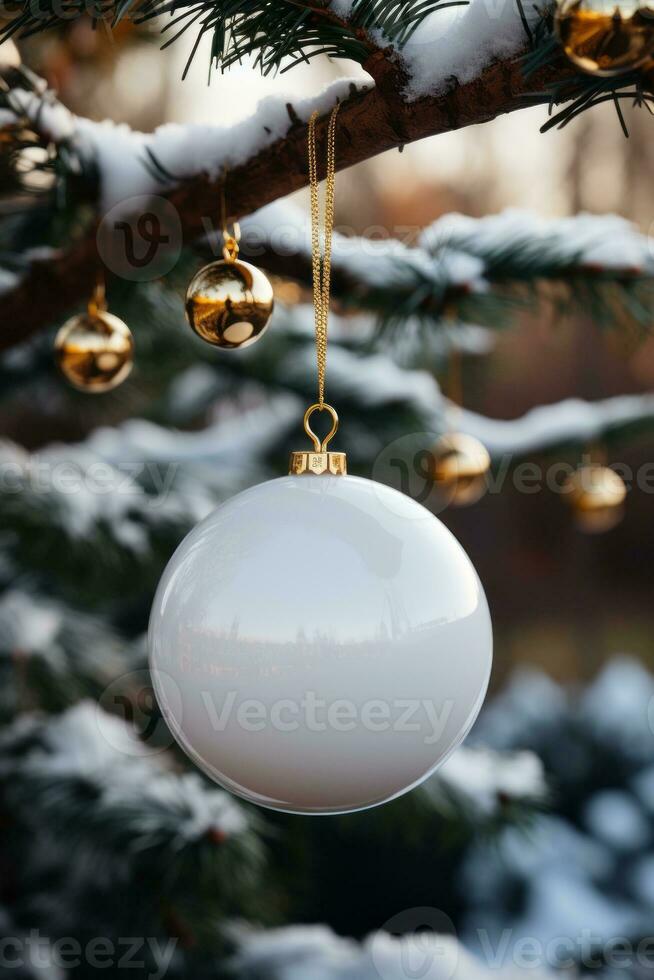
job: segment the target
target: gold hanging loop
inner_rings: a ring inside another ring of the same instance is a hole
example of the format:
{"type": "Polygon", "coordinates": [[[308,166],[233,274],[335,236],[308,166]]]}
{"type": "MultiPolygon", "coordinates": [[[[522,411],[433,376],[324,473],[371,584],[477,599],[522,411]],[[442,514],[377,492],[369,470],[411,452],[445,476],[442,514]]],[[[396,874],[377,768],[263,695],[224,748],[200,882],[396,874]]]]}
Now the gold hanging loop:
{"type": "Polygon", "coordinates": [[[304,418],[304,428],[306,433],[313,442],[316,453],[326,453],[328,444],[336,433],[338,429],[339,422],[339,418],[337,413],[333,406],[323,402],[323,404],[316,403],[309,407],[305,413],[304,418]],[[311,428],[310,421],[311,416],[316,412],[321,412],[326,411],[331,415],[332,421],[332,426],[326,437],[321,441],[311,428]]]}

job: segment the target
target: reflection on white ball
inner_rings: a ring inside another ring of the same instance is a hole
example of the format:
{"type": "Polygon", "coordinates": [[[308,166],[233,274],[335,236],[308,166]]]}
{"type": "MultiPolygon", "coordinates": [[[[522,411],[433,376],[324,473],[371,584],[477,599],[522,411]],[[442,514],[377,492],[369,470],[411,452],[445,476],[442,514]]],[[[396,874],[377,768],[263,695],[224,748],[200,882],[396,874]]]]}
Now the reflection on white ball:
{"type": "Polygon", "coordinates": [[[185,538],[166,568],[152,608],[149,639],[154,688],[165,717],[179,743],[195,763],[220,784],[245,799],[275,809],[301,813],[338,813],[374,806],[402,794],[424,780],[462,740],[476,718],[488,684],[492,655],[492,631],[485,595],[471,561],[445,526],[416,502],[383,485],[355,477],[289,476],[257,486],[224,503],[185,538]]]}

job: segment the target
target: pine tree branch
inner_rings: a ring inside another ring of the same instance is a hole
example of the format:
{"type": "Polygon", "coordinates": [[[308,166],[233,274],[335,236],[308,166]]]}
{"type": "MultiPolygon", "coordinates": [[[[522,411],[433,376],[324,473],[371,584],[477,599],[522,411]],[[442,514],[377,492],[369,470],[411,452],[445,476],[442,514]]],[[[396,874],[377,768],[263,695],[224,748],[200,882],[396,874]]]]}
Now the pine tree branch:
{"type": "MultiPolygon", "coordinates": [[[[529,89],[544,88],[553,76],[549,66],[526,82],[518,60],[495,62],[470,83],[454,86],[445,95],[425,97],[406,103],[397,88],[391,98],[384,83],[363,92],[354,92],[343,102],[340,114],[336,164],[339,171],[384,152],[423,138],[491,120],[500,114],[520,108],[529,89]]],[[[80,240],[62,252],[32,262],[16,286],[2,292],[3,329],[0,338],[0,350],[12,347],[48,324],[59,320],[72,306],[83,301],[95,277],[99,263],[96,240],[97,224],[80,240]]],[[[247,160],[230,169],[224,182],[231,219],[241,217],[308,184],[306,144],[307,128],[288,105],[290,127],[286,136],[270,143],[247,160]]],[[[179,213],[184,242],[192,242],[205,232],[207,219],[214,224],[222,181],[200,175],[181,181],[167,196],[179,213]]],[[[324,144],[328,117],[324,114],[317,127],[318,144],[324,144]]],[[[124,187],[125,199],[130,196],[130,187],[124,187]]],[[[193,158],[193,146],[188,147],[189,158],[193,158]]]]}
{"type": "MultiPolygon", "coordinates": [[[[372,312],[380,325],[406,328],[407,320],[416,319],[432,337],[436,329],[442,332],[454,320],[486,327],[510,327],[518,314],[548,302],[558,317],[590,312],[598,326],[650,330],[654,308],[654,262],[651,239],[618,215],[581,215],[560,219],[544,219],[529,211],[509,209],[501,213],[477,219],[455,214],[445,215],[422,230],[413,248],[395,239],[373,240],[335,234],[332,249],[332,295],[343,309],[372,312]]],[[[288,202],[275,203],[242,222],[242,252],[268,271],[310,288],[312,275],[310,226],[304,212],[288,202]],[[293,248],[278,249],[278,230],[283,228],[285,243],[293,237],[293,248]]],[[[216,255],[216,241],[211,235],[196,250],[205,262],[216,255]]]]}

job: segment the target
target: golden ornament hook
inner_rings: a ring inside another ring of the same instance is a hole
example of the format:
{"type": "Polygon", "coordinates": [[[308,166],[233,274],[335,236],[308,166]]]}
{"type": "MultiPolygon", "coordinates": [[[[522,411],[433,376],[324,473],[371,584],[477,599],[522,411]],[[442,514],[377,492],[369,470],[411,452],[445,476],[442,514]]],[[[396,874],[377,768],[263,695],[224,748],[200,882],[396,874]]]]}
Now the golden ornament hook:
{"type": "Polygon", "coordinates": [[[317,403],[310,406],[305,413],[304,418],[304,428],[306,433],[313,442],[316,453],[326,453],[328,444],[336,433],[338,429],[339,419],[337,412],[331,405],[323,402],[323,404],[317,403]],[[332,421],[332,425],[331,429],[325,438],[321,442],[310,426],[310,418],[316,411],[321,412],[325,410],[331,415],[332,421]]]}
{"type": "Polygon", "coordinates": [[[96,317],[98,313],[107,311],[107,306],[105,286],[104,276],[100,273],[97,277],[93,292],[88,302],[87,307],[88,315],[92,318],[96,317]]]}
{"type": "Polygon", "coordinates": [[[324,474],[336,476],[346,475],[347,471],[346,454],[341,452],[328,451],[327,446],[337,431],[339,423],[338,415],[335,409],[327,403],[318,403],[310,406],[306,411],[304,417],[304,427],[305,431],[313,443],[314,451],[296,451],[291,454],[289,472],[294,475],[319,475],[324,474]],[[332,420],[332,427],[322,442],[311,428],[310,419],[313,413],[327,411],[332,420]]]}
{"type": "Polygon", "coordinates": [[[221,217],[223,240],[224,240],[223,255],[225,261],[232,264],[236,262],[239,252],[239,243],[241,236],[241,230],[238,221],[233,222],[231,233],[228,229],[227,224],[225,190],[225,184],[227,176],[226,168],[223,173],[223,180],[221,184],[220,198],[221,204],[221,217]]]}

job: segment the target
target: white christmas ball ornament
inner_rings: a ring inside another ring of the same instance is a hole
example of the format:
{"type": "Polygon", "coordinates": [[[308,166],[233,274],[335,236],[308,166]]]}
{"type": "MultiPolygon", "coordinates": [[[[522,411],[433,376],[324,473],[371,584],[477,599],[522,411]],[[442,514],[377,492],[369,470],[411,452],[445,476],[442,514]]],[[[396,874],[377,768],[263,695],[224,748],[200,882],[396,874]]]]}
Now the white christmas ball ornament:
{"type": "Polygon", "coordinates": [[[464,738],[478,714],[488,684],[492,655],[492,630],[484,592],[470,560],[447,528],[418,503],[390,488],[357,477],[296,475],[258,485],[223,504],[186,537],[169,563],[157,591],[150,622],[150,651],[154,686],[162,711],[177,740],[195,763],[220,784],[245,799],[277,810],[321,814],[358,810],[391,800],[422,782],[464,738]]]}

